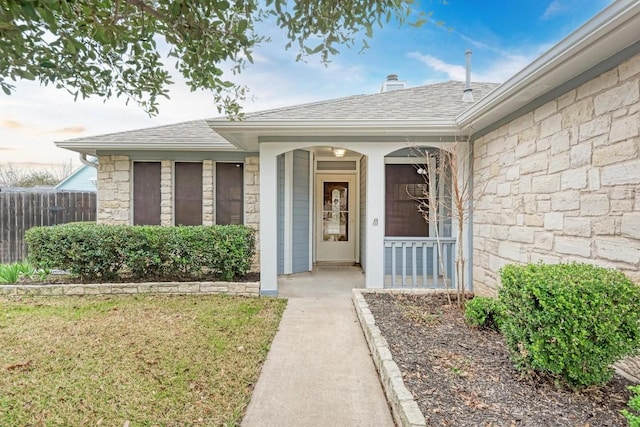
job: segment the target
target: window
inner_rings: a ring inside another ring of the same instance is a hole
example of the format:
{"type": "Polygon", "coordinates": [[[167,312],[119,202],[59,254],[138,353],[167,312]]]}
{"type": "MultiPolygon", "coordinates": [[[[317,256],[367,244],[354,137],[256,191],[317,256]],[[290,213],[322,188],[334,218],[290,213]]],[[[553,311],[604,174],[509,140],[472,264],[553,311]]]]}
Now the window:
{"type": "Polygon", "coordinates": [[[203,170],[202,163],[190,162],[175,162],[175,183],[174,187],[175,201],[174,207],[175,217],[175,225],[202,225],[203,186],[202,171],[203,170]]]}
{"type": "Polygon", "coordinates": [[[428,185],[424,175],[418,174],[415,165],[401,164],[389,164],[385,165],[386,180],[385,203],[385,235],[401,237],[428,237],[428,224],[418,210],[418,203],[417,198],[427,198],[428,185]]]}
{"type": "Polygon", "coordinates": [[[161,201],[161,194],[160,190],[161,176],[161,164],[158,162],[134,162],[133,169],[133,201],[134,225],[160,225],[161,201]]]}
{"type": "Polygon", "coordinates": [[[216,163],[216,203],[215,207],[216,215],[216,224],[244,224],[243,181],[243,163],[216,163]]]}

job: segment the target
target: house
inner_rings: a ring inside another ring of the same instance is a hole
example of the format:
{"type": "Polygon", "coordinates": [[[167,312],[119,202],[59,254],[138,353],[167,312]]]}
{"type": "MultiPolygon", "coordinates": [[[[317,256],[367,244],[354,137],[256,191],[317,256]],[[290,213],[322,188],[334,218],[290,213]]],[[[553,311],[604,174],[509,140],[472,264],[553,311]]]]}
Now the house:
{"type": "Polygon", "coordinates": [[[72,191],[93,192],[97,192],[97,158],[92,158],[75,170],[54,187],[55,190],[64,191],[72,191]]]}
{"type": "Polygon", "coordinates": [[[441,287],[456,280],[452,265],[458,243],[468,263],[465,275],[477,294],[493,294],[498,284],[498,271],[505,263],[583,261],[621,269],[640,282],[640,1],[616,1],[502,84],[447,82],[407,89],[391,74],[379,94],[355,96],[247,114],[245,120],[234,121],[218,118],[59,142],[57,146],[98,157],[98,222],[120,224],[211,224],[244,223],[259,230],[259,266],[262,294],[277,295],[277,275],[311,271],[316,263],[357,263],[363,268],[367,288],[432,286],[441,287]],[[435,182],[452,182],[452,176],[416,173],[439,152],[455,144],[462,180],[469,179],[478,192],[468,202],[469,213],[459,243],[456,221],[428,224],[415,207],[415,198],[435,190],[435,182]],[[426,153],[423,158],[412,153],[416,146],[426,153]]]}

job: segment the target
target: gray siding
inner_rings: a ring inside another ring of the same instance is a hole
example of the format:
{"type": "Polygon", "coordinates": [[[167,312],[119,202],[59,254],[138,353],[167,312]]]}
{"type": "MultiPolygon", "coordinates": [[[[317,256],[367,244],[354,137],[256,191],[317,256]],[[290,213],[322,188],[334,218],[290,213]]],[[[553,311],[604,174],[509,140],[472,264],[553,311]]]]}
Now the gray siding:
{"type": "Polygon", "coordinates": [[[280,275],[284,273],[284,197],[285,167],[284,154],[277,157],[277,213],[278,217],[277,220],[277,237],[278,241],[277,248],[278,251],[277,256],[277,274],[280,275]]]}
{"type": "Polygon", "coordinates": [[[367,220],[366,211],[367,189],[367,157],[363,155],[360,161],[360,245],[359,249],[360,253],[360,261],[363,271],[366,271],[366,238],[367,220]]]}
{"type": "Polygon", "coordinates": [[[310,153],[302,150],[295,150],[293,153],[293,187],[292,196],[293,200],[292,219],[292,272],[295,273],[309,271],[309,233],[310,222],[309,197],[310,181],[309,177],[310,171],[310,153]]]}

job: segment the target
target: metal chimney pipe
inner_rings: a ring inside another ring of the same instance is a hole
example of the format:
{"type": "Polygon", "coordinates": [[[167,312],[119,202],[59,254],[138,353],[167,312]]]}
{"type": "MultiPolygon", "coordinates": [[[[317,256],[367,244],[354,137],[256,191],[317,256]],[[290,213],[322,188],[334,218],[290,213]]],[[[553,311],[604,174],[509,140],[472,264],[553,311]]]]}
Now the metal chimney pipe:
{"type": "Polygon", "coordinates": [[[466,79],[464,92],[462,98],[463,102],[474,102],[473,91],[471,87],[471,59],[472,51],[468,49],[465,53],[466,61],[466,79]]]}

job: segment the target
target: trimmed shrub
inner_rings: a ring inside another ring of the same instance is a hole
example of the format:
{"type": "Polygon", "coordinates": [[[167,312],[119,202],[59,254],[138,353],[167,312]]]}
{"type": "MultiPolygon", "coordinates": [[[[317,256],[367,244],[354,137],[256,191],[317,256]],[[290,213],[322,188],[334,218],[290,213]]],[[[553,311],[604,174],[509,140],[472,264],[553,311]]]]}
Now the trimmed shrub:
{"type": "Polygon", "coordinates": [[[28,259],[36,268],[55,269],[62,269],[89,280],[99,279],[104,280],[114,279],[124,264],[124,250],[127,234],[124,226],[112,226],[81,223],[72,223],[47,227],[35,227],[26,231],[25,238],[28,248],[28,259]]]}
{"type": "Polygon", "coordinates": [[[466,322],[469,326],[494,330],[499,331],[503,322],[504,311],[504,307],[500,300],[496,298],[484,297],[477,296],[466,302],[464,315],[466,322]]]}
{"type": "Polygon", "coordinates": [[[123,226],[76,224],[67,224],[51,227],[38,227],[28,230],[25,236],[29,249],[29,259],[37,268],[57,268],[69,271],[85,280],[112,280],[125,272],[135,281],[147,277],[195,278],[204,271],[212,273],[227,281],[245,276],[249,269],[255,252],[255,235],[252,229],[241,225],[218,226],[187,226],[173,227],[151,226],[123,226]]]}
{"type": "Polygon", "coordinates": [[[633,393],[628,403],[629,410],[623,410],[622,413],[628,421],[630,427],[640,427],[640,384],[635,386],[630,386],[629,390],[633,393]]]}
{"type": "Polygon", "coordinates": [[[574,388],[604,383],[612,379],[613,373],[610,365],[627,355],[637,354],[640,343],[640,287],[636,286],[621,272],[585,264],[573,264],[552,265],[532,264],[522,266],[508,265],[501,270],[502,285],[498,296],[506,308],[502,331],[517,368],[524,372],[534,371],[554,376],[574,388]]]}

